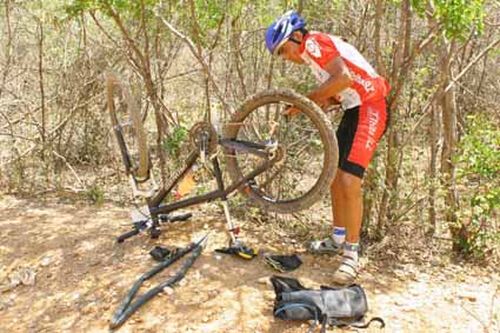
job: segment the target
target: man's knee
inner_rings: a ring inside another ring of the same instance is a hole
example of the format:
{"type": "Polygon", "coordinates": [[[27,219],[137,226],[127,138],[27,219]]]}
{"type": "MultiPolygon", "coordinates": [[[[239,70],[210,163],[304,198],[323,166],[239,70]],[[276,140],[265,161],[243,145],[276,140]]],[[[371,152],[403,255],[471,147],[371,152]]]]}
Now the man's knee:
{"type": "Polygon", "coordinates": [[[338,170],[333,181],[332,182],[330,186],[331,191],[339,191],[341,188],[340,175],[340,170],[338,170]]]}
{"type": "Polygon", "coordinates": [[[337,190],[335,191],[347,199],[355,198],[361,195],[361,179],[358,177],[346,172],[339,170],[332,185],[332,189],[337,190]]]}

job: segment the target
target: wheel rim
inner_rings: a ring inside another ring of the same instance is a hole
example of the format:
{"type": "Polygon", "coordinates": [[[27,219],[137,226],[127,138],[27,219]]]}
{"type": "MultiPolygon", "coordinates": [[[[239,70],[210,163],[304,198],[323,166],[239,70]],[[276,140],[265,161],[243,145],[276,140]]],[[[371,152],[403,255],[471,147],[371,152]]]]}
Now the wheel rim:
{"type": "Polygon", "coordinates": [[[147,179],[149,175],[149,167],[150,169],[146,134],[142,122],[138,103],[131,95],[129,86],[122,87],[122,97],[119,101],[119,106],[115,111],[117,123],[130,161],[133,169],[131,171],[137,181],[147,179]]]}
{"type": "MultiPolygon", "coordinates": [[[[255,179],[255,183],[248,188],[250,196],[256,196],[274,204],[288,204],[298,200],[323,184],[318,184],[325,167],[325,143],[307,111],[295,117],[286,117],[281,114],[290,104],[277,97],[263,102],[258,105],[241,119],[233,138],[263,143],[272,140],[277,140],[279,146],[284,152],[284,158],[275,165],[255,179]]],[[[240,172],[240,176],[246,174],[263,160],[248,154],[236,153],[234,157],[237,168],[240,172]]],[[[305,111],[305,106],[297,105],[294,105],[305,111]]]]}

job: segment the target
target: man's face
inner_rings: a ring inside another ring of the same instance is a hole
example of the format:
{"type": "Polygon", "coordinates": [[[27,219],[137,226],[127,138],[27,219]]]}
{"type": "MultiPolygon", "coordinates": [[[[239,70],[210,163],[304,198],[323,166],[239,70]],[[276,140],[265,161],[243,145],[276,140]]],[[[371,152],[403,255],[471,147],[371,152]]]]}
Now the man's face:
{"type": "MultiPolygon", "coordinates": [[[[304,61],[300,56],[300,45],[295,42],[288,40],[278,49],[277,54],[280,58],[299,64],[305,63],[304,61]]],[[[302,41],[302,34],[299,32],[294,32],[292,36],[295,40],[302,41]]]]}

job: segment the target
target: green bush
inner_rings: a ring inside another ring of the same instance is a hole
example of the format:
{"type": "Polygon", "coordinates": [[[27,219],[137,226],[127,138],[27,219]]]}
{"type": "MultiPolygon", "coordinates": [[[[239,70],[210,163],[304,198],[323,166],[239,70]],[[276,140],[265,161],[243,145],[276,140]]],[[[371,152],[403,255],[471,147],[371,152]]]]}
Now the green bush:
{"type": "Polygon", "coordinates": [[[500,233],[497,218],[498,209],[500,205],[500,182],[498,177],[500,169],[500,134],[493,121],[483,116],[471,116],[468,120],[469,127],[461,141],[457,162],[458,181],[465,189],[463,197],[463,206],[458,223],[460,232],[454,241],[463,254],[479,259],[483,259],[497,249],[500,242],[500,233]]]}
{"type": "Polygon", "coordinates": [[[98,185],[91,185],[85,193],[86,198],[94,204],[99,205],[103,204],[104,200],[104,192],[103,188],[98,185]]]}
{"type": "Polygon", "coordinates": [[[188,136],[188,129],[182,126],[179,126],[174,129],[172,133],[168,137],[164,139],[163,143],[163,147],[167,153],[171,156],[177,156],[179,153],[182,145],[186,140],[188,136]]]}

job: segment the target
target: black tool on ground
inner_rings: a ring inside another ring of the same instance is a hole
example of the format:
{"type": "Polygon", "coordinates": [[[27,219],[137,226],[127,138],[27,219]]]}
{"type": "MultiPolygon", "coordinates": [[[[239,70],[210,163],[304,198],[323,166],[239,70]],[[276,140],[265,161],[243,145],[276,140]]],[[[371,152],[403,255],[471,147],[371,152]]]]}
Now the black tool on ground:
{"type": "Polygon", "coordinates": [[[114,314],[111,320],[110,327],[112,329],[118,328],[120,326],[138,309],[144,304],[166,288],[172,286],[184,277],[188,269],[192,266],[194,262],[200,255],[207,237],[206,235],[200,240],[190,244],[186,247],[180,249],[167,259],[157,265],[152,269],[141,276],[134,284],[114,314]],[[192,255],[186,260],[182,266],[176,273],[176,274],[152,288],[139,297],[132,303],[132,301],[143,283],[166,268],[179,259],[192,251],[192,255]]]}
{"type": "Polygon", "coordinates": [[[320,322],[321,324],[321,332],[324,333],[327,325],[342,327],[366,328],[374,321],[380,322],[382,328],[386,325],[380,317],[374,317],[364,324],[364,316],[368,310],[367,299],[364,291],[361,286],[355,284],[347,287],[339,288],[322,287],[318,290],[309,289],[302,286],[298,280],[291,278],[276,276],[271,277],[276,296],[274,307],[274,316],[284,320],[314,320],[309,328],[308,333],[312,332],[320,322]]]}
{"type": "Polygon", "coordinates": [[[170,249],[165,247],[159,246],[155,246],[149,253],[153,258],[155,260],[161,262],[174,256],[181,248],[176,248],[170,249]]]}
{"type": "Polygon", "coordinates": [[[281,272],[287,272],[292,271],[298,268],[302,263],[302,262],[298,255],[294,254],[295,255],[266,255],[264,258],[266,262],[272,267],[277,270],[281,272]]]}
{"type": "MultiPolygon", "coordinates": [[[[138,234],[146,230],[150,230],[154,222],[150,219],[146,218],[143,220],[138,221],[133,223],[133,230],[127,232],[117,237],[117,242],[120,243],[124,242],[125,240],[138,234]]],[[[186,213],[182,214],[162,214],[158,215],[159,222],[163,223],[167,223],[180,221],[184,221],[192,217],[192,213],[186,213]]]]}
{"type": "Polygon", "coordinates": [[[236,255],[244,259],[249,260],[250,260],[257,256],[258,254],[256,250],[241,244],[237,244],[229,247],[221,248],[215,250],[216,252],[225,254],[236,255]]]}

